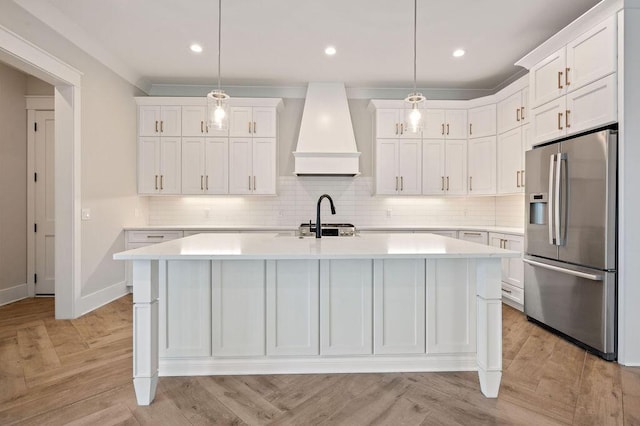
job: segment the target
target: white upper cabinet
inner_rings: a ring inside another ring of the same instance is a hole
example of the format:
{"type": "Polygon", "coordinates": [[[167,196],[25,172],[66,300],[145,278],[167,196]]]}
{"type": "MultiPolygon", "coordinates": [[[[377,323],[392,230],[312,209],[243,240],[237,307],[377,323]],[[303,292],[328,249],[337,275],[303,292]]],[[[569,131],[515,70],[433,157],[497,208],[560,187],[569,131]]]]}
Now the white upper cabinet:
{"type": "Polygon", "coordinates": [[[195,136],[203,136],[207,135],[206,110],[206,106],[182,106],[182,136],[194,137],[195,136]]]}
{"type": "Polygon", "coordinates": [[[489,137],[469,139],[468,144],[468,191],[470,195],[484,195],[496,193],[496,136],[489,136],[489,137]]]}
{"type": "Polygon", "coordinates": [[[497,191],[499,194],[520,193],[524,191],[524,173],[522,161],[522,148],[523,144],[522,139],[522,128],[519,127],[508,132],[498,135],[497,142],[498,147],[497,152],[497,178],[498,186],[497,191]]]}
{"type": "Polygon", "coordinates": [[[524,124],[528,121],[529,113],[529,109],[527,105],[528,97],[528,88],[526,89],[520,90],[497,104],[497,118],[498,134],[511,130],[524,124]]]}
{"type": "Polygon", "coordinates": [[[459,109],[425,109],[425,128],[423,131],[423,137],[426,139],[462,139],[467,138],[468,129],[467,128],[467,110],[459,109]]]}
{"type": "Polygon", "coordinates": [[[182,194],[228,194],[228,138],[182,138],[182,194]]]}
{"type": "Polygon", "coordinates": [[[617,65],[617,57],[616,36],[617,32],[615,15],[607,19],[567,44],[567,45],[532,67],[530,71],[531,106],[535,108],[547,103],[558,97],[576,90],[616,71],[617,65]]]}
{"type": "Polygon", "coordinates": [[[496,134],[496,104],[491,104],[474,108],[468,110],[468,118],[469,124],[468,135],[469,139],[476,138],[483,138],[488,136],[492,136],[496,134]]]}
{"type": "Polygon", "coordinates": [[[422,175],[422,146],[421,141],[415,140],[378,139],[376,145],[376,193],[380,195],[413,195],[421,193],[422,175]]]}
{"type": "Polygon", "coordinates": [[[423,140],[423,164],[422,193],[426,195],[442,195],[446,194],[455,195],[463,195],[467,193],[467,140],[423,140]]]}
{"type": "Polygon", "coordinates": [[[276,140],[272,138],[231,138],[229,144],[229,194],[275,195],[276,191],[276,140]]]}
{"type": "MultiPolygon", "coordinates": [[[[393,109],[385,108],[376,110],[376,138],[391,138],[396,139],[400,138],[415,139],[421,139],[422,135],[422,131],[412,132],[409,127],[409,115],[411,111],[410,109],[393,109]]],[[[422,114],[424,115],[425,111],[421,110],[422,114]]]]}
{"type": "Polygon", "coordinates": [[[230,109],[230,116],[229,137],[276,137],[277,130],[276,121],[276,107],[271,107],[232,106],[230,109]]]}
{"type": "Polygon", "coordinates": [[[150,195],[154,194],[179,194],[181,191],[181,139],[170,137],[141,137],[138,143],[138,193],[150,195]]]}
{"type": "Polygon", "coordinates": [[[145,105],[139,107],[138,128],[138,136],[181,136],[181,106],[167,106],[145,105]]]}

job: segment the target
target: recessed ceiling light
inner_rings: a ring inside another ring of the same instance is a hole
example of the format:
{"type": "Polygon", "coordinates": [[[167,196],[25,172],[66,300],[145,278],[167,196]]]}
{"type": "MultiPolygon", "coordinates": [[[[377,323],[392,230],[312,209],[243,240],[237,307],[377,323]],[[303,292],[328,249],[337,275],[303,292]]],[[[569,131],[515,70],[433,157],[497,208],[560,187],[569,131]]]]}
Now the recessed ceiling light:
{"type": "Polygon", "coordinates": [[[453,54],[454,57],[461,57],[465,55],[466,51],[462,49],[458,49],[454,51],[453,54]]]}
{"type": "Polygon", "coordinates": [[[197,53],[201,53],[203,50],[202,46],[194,43],[194,44],[191,45],[190,48],[191,51],[197,53]]]}
{"type": "Polygon", "coordinates": [[[336,54],[336,48],[332,46],[328,46],[325,50],[325,54],[331,56],[336,54]]]}

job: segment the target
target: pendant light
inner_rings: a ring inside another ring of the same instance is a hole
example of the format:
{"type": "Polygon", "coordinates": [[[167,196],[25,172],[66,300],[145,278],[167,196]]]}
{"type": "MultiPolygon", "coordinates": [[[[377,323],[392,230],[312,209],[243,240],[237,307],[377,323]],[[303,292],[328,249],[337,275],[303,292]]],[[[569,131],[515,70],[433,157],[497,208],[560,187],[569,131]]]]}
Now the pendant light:
{"type": "Polygon", "coordinates": [[[220,70],[221,62],[221,4],[222,0],[218,0],[218,58],[217,89],[213,90],[207,94],[207,123],[208,127],[220,130],[224,130],[228,129],[229,119],[229,107],[228,103],[230,96],[224,92],[221,88],[220,80],[221,76],[220,70]]]}
{"type": "Polygon", "coordinates": [[[423,120],[419,105],[427,99],[422,94],[417,92],[416,87],[416,47],[417,17],[417,0],[414,0],[414,52],[413,60],[414,58],[413,67],[413,92],[408,95],[404,100],[411,106],[411,111],[409,115],[409,131],[413,133],[417,133],[421,131],[423,127],[423,120]]]}

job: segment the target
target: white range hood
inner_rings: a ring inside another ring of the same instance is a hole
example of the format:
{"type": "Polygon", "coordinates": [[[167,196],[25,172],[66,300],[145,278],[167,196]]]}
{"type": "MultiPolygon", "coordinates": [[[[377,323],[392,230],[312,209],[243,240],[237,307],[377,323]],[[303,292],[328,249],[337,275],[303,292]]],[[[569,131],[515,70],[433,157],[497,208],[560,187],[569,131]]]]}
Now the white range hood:
{"type": "Polygon", "coordinates": [[[294,174],[299,176],[314,175],[354,176],[359,175],[359,158],[360,154],[357,150],[344,84],[340,83],[309,83],[303,113],[296,150],[293,152],[295,163],[294,174]]]}

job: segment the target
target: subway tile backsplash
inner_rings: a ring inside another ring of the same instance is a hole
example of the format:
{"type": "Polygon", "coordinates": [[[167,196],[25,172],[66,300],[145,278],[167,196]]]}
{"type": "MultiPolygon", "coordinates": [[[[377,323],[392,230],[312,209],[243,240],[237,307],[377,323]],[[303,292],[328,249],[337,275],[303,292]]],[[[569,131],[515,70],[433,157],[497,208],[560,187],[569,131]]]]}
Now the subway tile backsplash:
{"type": "Polygon", "coordinates": [[[523,195],[472,197],[392,196],[372,196],[373,177],[294,177],[280,176],[278,180],[278,196],[158,196],[149,198],[149,225],[194,225],[223,226],[228,225],[251,226],[296,226],[300,223],[315,219],[317,198],[326,192],[334,199],[337,215],[331,216],[328,202],[324,201],[322,207],[323,222],[349,222],[359,226],[445,226],[452,225],[505,226],[522,227],[524,222],[524,206],[523,195]]]}

